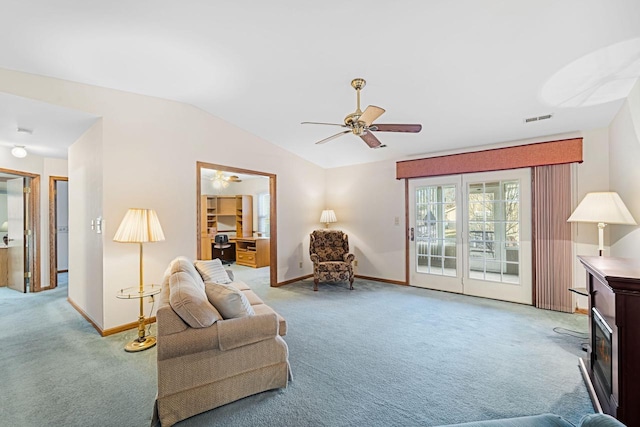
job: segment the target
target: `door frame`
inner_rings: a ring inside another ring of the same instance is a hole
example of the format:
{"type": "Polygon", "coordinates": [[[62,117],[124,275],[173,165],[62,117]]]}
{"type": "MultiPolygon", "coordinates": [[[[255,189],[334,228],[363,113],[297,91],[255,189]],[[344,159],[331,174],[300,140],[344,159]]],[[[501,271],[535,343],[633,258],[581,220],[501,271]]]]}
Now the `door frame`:
{"type": "Polygon", "coordinates": [[[280,286],[277,281],[277,195],[276,191],[277,187],[277,175],[269,173],[228,166],[196,161],[196,198],[197,202],[196,211],[196,234],[197,258],[199,259],[201,255],[201,247],[200,243],[201,231],[201,223],[200,219],[201,205],[201,169],[213,169],[233,173],[248,174],[269,177],[270,211],[270,237],[269,241],[270,245],[270,286],[275,287],[280,286]]]}
{"type": "Polygon", "coordinates": [[[57,276],[58,272],[57,267],[58,253],[57,212],[57,183],[60,181],[68,181],[68,177],[56,176],[49,176],[49,199],[48,203],[49,209],[49,257],[50,262],[49,267],[50,277],[49,286],[41,288],[43,290],[56,288],[58,284],[57,276]]]}
{"type": "MultiPolygon", "coordinates": [[[[27,172],[3,168],[0,168],[0,172],[15,175],[21,177],[31,178],[30,188],[30,192],[26,194],[27,208],[25,214],[25,228],[30,226],[31,232],[31,244],[27,245],[27,255],[28,261],[25,265],[25,273],[30,271],[31,275],[29,282],[28,292],[37,292],[41,291],[40,250],[40,175],[27,172]]],[[[29,240],[25,238],[25,243],[29,240]]]]}

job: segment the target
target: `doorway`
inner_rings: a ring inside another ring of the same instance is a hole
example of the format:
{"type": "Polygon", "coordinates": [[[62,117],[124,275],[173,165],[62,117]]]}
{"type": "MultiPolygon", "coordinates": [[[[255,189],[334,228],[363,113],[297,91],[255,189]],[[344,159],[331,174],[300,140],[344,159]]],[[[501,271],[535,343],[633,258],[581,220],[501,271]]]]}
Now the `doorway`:
{"type": "Polygon", "coordinates": [[[59,274],[64,273],[68,273],[68,177],[49,176],[49,229],[50,279],[49,286],[42,289],[52,289],[58,287],[59,274]]]}
{"type": "MultiPolygon", "coordinates": [[[[270,287],[278,286],[277,279],[277,216],[276,175],[264,172],[242,169],[229,166],[201,162],[197,162],[197,217],[196,221],[197,227],[197,258],[201,259],[203,253],[201,239],[212,231],[202,226],[203,221],[201,217],[204,207],[202,202],[203,188],[203,182],[211,171],[215,171],[221,175],[218,180],[223,187],[225,182],[232,186],[232,181],[239,182],[229,176],[254,176],[268,179],[268,196],[264,196],[264,192],[256,193],[256,203],[259,199],[264,203],[268,203],[268,217],[265,213],[266,207],[258,205],[254,210],[257,217],[257,225],[255,233],[269,237],[269,257],[270,287]]],[[[233,229],[238,223],[230,224],[221,223],[212,228],[233,229]]]]}
{"type": "Polygon", "coordinates": [[[527,304],[532,304],[531,231],[531,187],[529,169],[511,170],[410,180],[409,185],[409,222],[410,226],[409,247],[409,281],[411,285],[433,289],[527,304]]]}
{"type": "Polygon", "coordinates": [[[39,227],[40,212],[39,208],[40,182],[40,175],[0,168],[0,179],[3,183],[4,195],[4,201],[0,205],[4,207],[0,215],[4,218],[6,208],[6,217],[0,224],[3,234],[2,251],[6,251],[2,258],[6,268],[0,269],[6,280],[7,287],[23,293],[30,292],[37,292],[41,290],[40,275],[40,250],[39,227]]]}

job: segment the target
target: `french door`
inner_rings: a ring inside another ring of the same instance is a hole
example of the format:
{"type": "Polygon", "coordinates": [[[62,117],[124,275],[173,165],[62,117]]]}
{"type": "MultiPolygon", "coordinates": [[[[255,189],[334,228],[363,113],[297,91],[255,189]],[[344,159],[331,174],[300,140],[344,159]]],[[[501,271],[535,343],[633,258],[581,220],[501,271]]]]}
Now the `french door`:
{"type": "Polygon", "coordinates": [[[528,304],[532,304],[531,243],[531,194],[529,169],[512,170],[411,180],[409,184],[410,270],[409,285],[528,304]]]}

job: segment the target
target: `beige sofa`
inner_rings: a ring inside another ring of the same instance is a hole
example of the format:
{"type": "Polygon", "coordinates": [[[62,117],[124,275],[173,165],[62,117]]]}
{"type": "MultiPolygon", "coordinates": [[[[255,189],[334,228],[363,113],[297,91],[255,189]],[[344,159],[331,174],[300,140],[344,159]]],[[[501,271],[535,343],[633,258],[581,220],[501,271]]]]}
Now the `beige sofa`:
{"type": "Polygon", "coordinates": [[[242,281],[234,281],[226,285],[241,291],[255,314],[226,319],[210,304],[201,300],[203,280],[191,261],[183,257],[178,257],[172,261],[164,275],[157,313],[157,359],[158,389],[152,426],[170,426],[181,420],[245,397],[268,390],[287,387],[290,377],[287,343],[281,338],[286,334],[287,326],[285,319],[268,306],[242,281]],[[206,321],[195,320],[184,313],[185,305],[200,317],[206,321]],[[209,327],[206,318],[211,315],[217,317],[209,327]],[[211,314],[209,306],[213,307],[215,313],[211,314]],[[182,300],[177,303],[178,295],[182,300]]]}

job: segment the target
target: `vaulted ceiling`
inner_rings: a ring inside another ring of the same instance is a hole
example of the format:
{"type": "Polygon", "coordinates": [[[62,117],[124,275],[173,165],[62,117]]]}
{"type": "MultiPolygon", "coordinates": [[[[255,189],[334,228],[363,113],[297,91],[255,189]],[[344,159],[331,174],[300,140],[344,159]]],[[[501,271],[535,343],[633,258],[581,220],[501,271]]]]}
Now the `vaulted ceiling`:
{"type": "MultiPolygon", "coordinates": [[[[324,167],[331,167],[433,153],[607,126],[640,74],[640,2],[636,0],[541,0],[533,3],[509,0],[318,1],[314,2],[284,1],[138,0],[134,1],[38,0],[2,0],[0,19],[0,67],[190,103],[324,167]],[[318,125],[300,125],[302,121],[339,123],[356,108],[356,95],[349,82],[357,76],[368,81],[362,92],[362,107],[372,104],[387,109],[379,123],[422,123],[420,134],[376,133],[386,148],[372,150],[358,137],[348,134],[320,146],[314,143],[343,128],[318,125]],[[525,123],[526,118],[548,116],[552,118],[525,123]]],[[[32,145],[44,155],[63,158],[76,133],[94,119],[88,115],[41,106],[30,118],[36,134],[44,137],[32,145]],[[57,133],[55,147],[47,147],[46,128],[57,133]],[[52,121],[69,130],[67,137],[52,121]]],[[[24,102],[0,95],[0,144],[15,144],[15,129],[21,125],[10,102],[24,102]]],[[[23,117],[33,110],[27,104],[23,117]]]]}

